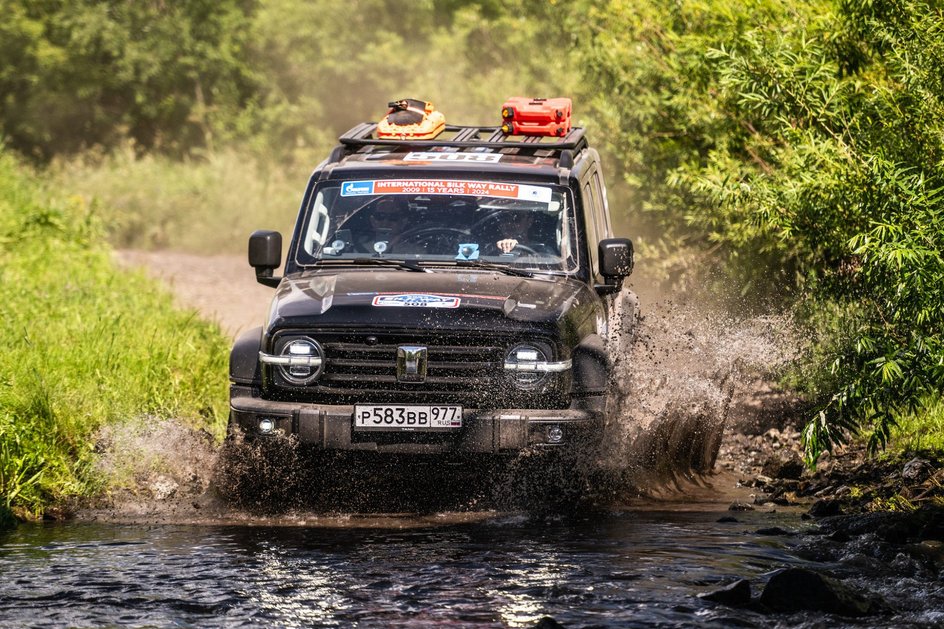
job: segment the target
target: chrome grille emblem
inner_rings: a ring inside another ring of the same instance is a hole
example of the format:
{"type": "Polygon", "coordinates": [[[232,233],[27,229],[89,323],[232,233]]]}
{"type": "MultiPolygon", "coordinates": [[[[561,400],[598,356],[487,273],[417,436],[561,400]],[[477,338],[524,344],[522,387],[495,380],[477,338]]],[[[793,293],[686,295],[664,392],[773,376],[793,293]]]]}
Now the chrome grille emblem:
{"type": "Polygon", "coordinates": [[[425,381],[428,361],[428,356],[427,347],[423,346],[406,346],[399,346],[397,350],[397,380],[400,382],[409,382],[413,383],[425,381]]]}

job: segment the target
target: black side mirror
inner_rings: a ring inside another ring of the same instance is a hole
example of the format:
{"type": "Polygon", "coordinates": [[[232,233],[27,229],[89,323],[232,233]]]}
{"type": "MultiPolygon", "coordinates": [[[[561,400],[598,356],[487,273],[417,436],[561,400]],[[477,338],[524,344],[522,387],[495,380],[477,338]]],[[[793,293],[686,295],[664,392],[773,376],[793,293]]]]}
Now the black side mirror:
{"type": "Polygon", "coordinates": [[[600,240],[598,247],[600,274],[606,278],[621,280],[631,274],[634,264],[634,251],[632,241],[623,237],[600,240]]]}
{"type": "Polygon", "coordinates": [[[273,271],[281,265],[282,236],[278,231],[258,230],[251,234],[249,241],[248,254],[249,264],[255,269],[257,281],[265,286],[277,287],[282,278],[274,276],[273,271]]]}

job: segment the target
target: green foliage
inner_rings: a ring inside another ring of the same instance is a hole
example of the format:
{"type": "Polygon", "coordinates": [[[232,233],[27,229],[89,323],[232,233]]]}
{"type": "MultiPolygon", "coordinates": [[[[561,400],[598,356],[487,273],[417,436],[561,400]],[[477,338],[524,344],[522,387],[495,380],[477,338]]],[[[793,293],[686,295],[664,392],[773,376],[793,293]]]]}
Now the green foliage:
{"type": "Polygon", "coordinates": [[[925,401],[916,413],[906,413],[896,418],[896,424],[892,431],[891,449],[903,452],[915,452],[928,451],[939,452],[944,451],[944,400],[939,396],[934,396],[925,401]]]}
{"type": "Polygon", "coordinates": [[[490,2],[411,2],[408,10],[398,0],[359,0],[355,2],[278,0],[262,5],[252,18],[251,54],[259,74],[267,78],[252,106],[240,120],[256,153],[311,165],[321,160],[342,132],[360,122],[380,119],[390,100],[407,97],[430,100],[446,113],[447,122],[463,124],[500,124],[499,109],[505,97],[521,93],[555,93],[575,78],[574,67],[564,64],[549,64],[544,56],[533,53],[544,45],[543,24],[528,19],[524,12],[500,11],[490,2]]]}
{"type": "Polygon", "coordinates": [[[613,152],[628,164],[626,180],[633,202],[651,215],[669,246],[689,245],[708,251],[724,271],[724,280],[769,301],[797,302],[819,337],[807,387],[820,400],[820,410],[805,432],[811,460],[851,431],[868,430],[873,448],[884,445],[897,416],[920,410],[928,396],[944,388],[944,359],[940,323],[944,318],[942,191],[944,187],[944,91],[939,69],[944,66],[944,18],[939,4],[917,0],[876,0],[868,3],[680,2],[669,5],[639,0],[599,7],[589,2],[570,5],[577,52],[592,76],[589,84],[613,152]]]}
{"type": "Polygon", "coordinates": [[[240,0],[200,0],[180,3],[79,0],[68,2],[35,2],[27,0],[0,0],[0,58],[4,59],[0,72],[0,129],[9,146],[38,159],[99,145],[110,145],[126,136],[143,148],[173,150],[211,143],[215,129],[225,129],[253,92],[254,79],[245,61],[248,17],[240,0]]]}
{"type": "Polygon", "coordinates": [[[96,430],[103,425],[141,416],[176,417],[221,436],[226,421],[226,361],[228,341],[217,328],[171,306],[171,299],[142,275],[117,271],[100,241],[100,225],[80,200],[47,193],[5,153],[0,153],[0,300],[4,323],[0,335],[4,351],[0,356],[0,485],[5,504],[25,514],[37,514],[52,502],[89,495],[97,489],[97,480],[88,470],[94,455],[96,430]]]}

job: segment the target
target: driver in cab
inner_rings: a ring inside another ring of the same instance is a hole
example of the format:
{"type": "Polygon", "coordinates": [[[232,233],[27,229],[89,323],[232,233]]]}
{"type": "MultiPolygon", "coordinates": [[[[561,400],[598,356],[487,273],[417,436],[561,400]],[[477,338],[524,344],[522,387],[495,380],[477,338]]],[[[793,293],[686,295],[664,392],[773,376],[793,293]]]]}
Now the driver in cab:
{"type": "Polygon", "coordinates": [[[404,230],[407,220],[409,205],[405,198],[396,196],[387,196],[379,199],[374,205],[368,217],[367,228],[356,232],[354,238],[354,243],[356,251],[382,253],[394,251],[404,230]]]}
{"type": "Polygon", "coordinates": [[[503,212],[501,218],[501,228],[502,236],[496,243],[497,249],[503,254],[511,254],[517,249],[517,253],[531,253],[559,255],[559,249],[554,246],[556,239],[553,234],[553,228],[548,224],[545,216],[538,216],[539,212],[527,210],[503,212]]]}

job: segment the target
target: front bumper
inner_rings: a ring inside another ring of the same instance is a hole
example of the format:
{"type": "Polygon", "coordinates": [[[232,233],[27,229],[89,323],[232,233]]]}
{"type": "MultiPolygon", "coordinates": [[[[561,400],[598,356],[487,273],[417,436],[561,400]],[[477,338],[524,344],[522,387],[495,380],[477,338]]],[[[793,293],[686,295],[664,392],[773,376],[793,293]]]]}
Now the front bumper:
{"type": "Polygon", "coordinates": [[[518,451],[530,448],[580,448],[597,444],[602,438],[604,419],[604,404],[599,398],[579,398],[567,409],[464,409],[462,427],[452,432],[358,431],[353,428],[354,406],[264,400],[249,386],[232,385],[230,399],[230,427],[239,429],[250,438],[270,434],[293,435],[302,443],[330,450],[337,450],[429,454],[468,452],[497,453],[518,451]],[[273,429],[265,434],[260,431],[261,420],[270,420],[273,429]]]}

